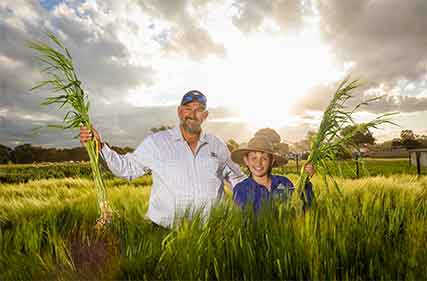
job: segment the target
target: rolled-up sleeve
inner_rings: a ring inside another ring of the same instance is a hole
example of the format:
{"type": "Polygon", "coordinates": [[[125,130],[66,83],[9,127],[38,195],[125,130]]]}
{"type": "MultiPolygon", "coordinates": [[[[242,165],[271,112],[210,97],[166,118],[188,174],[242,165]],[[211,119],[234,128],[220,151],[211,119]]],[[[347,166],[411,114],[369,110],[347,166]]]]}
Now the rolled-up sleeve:
{"type": "Polygon", "coordinates": [[[118,177],[125,178],[129,180],[139,177],[143,175],[149,171],[152,164],[155,158],[155,154],[156,148],[153,144],[153,142],[150,137],[147,137],[138,147],[134,152],[123,155],[119,154],[106,145],[104,145],[101,151],[101,156],[105,161],[108,167],[113,174],[118,177]]]}
{"type": "Polygon", "coordinates": [[[248,176],[241,172],[240,166],[232,161],[230,155],[231,155],[229,151],[225,145],[224,144],[225,148],[222,152],[224,157],[224,164],[222,174],[224,179],[229,182],[232,186],[233,188],[240,182],[247,178],[247,177],[248,176]]]}

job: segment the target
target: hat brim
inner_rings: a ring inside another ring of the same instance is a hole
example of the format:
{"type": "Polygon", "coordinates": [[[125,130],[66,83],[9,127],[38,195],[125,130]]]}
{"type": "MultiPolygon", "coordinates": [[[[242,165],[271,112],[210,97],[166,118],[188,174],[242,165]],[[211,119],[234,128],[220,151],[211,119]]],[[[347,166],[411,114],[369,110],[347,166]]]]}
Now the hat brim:
{"type": "Polygon", "coordinates": [[[267,153],[273,156],[274,160],[272,167],[279,167],[284,165],[288,163],[288,162],[287,158],[277,153],[263,149],[243,148],[242,148],[234,150],[231,154],[231,157],[232,161],[236,163],[241,165],[245,165],[243,158],[247,153],[252,152],[257,152],[255,151],[263,152],[267,153]]]}

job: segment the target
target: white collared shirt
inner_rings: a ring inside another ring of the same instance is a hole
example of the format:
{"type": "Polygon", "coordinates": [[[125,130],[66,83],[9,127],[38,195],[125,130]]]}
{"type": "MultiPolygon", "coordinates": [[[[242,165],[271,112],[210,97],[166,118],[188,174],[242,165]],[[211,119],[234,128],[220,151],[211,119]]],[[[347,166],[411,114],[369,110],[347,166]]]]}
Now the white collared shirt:
{"type": "Polygon", "coordinates": [[[215,202],[223,196],[224,188],[224,179],[229,181],[233,187],[239,182],[246,178],[237,164],[231,161],[229,150],[221,140],[213,135],[202,132],[196,150],[194,154],[182,135],[178,126],[169,130],[159,132],[145,138],[135,151],[122,156],[104,145],[101,154],[113,174],[130,180],[145,174],[148,170],[152,170],[153,183],[150,196],[147,217],[154,222],[165,227],[171,227],[176,217],[186,211],[202,210],[202,214],[207,215],[215,202]]]}

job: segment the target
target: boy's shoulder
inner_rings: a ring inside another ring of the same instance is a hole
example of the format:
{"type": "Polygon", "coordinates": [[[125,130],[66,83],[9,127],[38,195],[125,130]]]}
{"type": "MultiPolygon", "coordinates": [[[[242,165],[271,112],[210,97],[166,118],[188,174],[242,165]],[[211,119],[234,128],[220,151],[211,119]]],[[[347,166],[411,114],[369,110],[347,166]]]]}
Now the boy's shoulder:
{"type": "Polygon", "coordinates": [[[235,191],[240,190],[246,189],[247,188],[251,186],[252,184],[252,179],[249,177],[245,179],[235,185],[234,189],[235,191]]]}
{"type": "Polygon", "coordinates": [[[282,184],[286,186],[292,186],[293,188],[293,182],[288,178],[284,176],[278,175],[272,175],[273,180],[278,184],[282,184]]]}

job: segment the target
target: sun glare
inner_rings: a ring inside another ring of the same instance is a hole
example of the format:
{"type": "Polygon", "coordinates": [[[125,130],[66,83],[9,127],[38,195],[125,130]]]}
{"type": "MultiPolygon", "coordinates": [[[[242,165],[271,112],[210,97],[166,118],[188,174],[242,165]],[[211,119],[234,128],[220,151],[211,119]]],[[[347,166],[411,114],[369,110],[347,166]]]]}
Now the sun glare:
{"type": "MultiPolygon", "coordinates": [[[[198,60],[189,59],[189,55],[174,52],[161,55],[154,55],[162,46],[153,47],[151,38],[168,29],[162,21],[156,21],[149,35],[140,34],[133,36],[131,32],[123,33],[123,39],[129,47],[136,65],[153,66],[155,71],[153,75],[155,83],[129,91],[126,96],[126,100],[135,106],[166,105],[176,104],[182,93],[190,89],[199,89],[207,93],[209,107],[232,107],[239,116],[239,121],[247,123],[254,130],[263,127],[277,128],[295,124],[298,119],[290,113],[306,94],[309,88],[339,80],[343,75],[343,66],[337,66],[330,50],[321,40],[314,21],[305,25],[305,30],[298,33],[284,33],[272,22],[268,22],[256,32],[246,33],[239,31],[224,14],[228,6],[224,5],[223,10],[214,9],[215,13],[202,22],[215,42],[223,43],[225,51],[224,58],[217,54],[198,60]]],[[[139,16],[140,11],[135,13],[135,17],[139,16]]]]}
{"type": "Polygon", "coordinates": [[[294,37],[277,38],[265,33],[260,33],[243,39],[228,47],[228,54],[221,68],[223,83],[226,87],[223,91],[229,93],[226,98],[233,107],[238,108],[242,121],[249,123],[255,130],[261,127],[269,127],[278,128],[293,123],[294,119],[289,113],[291,108],[302,98],[309,88],[319,84],[327,83],[337,79],[341,73],[334,67],[333,60],[328,49],[320,41],[314,33],[306,32],[294,37]]]}

